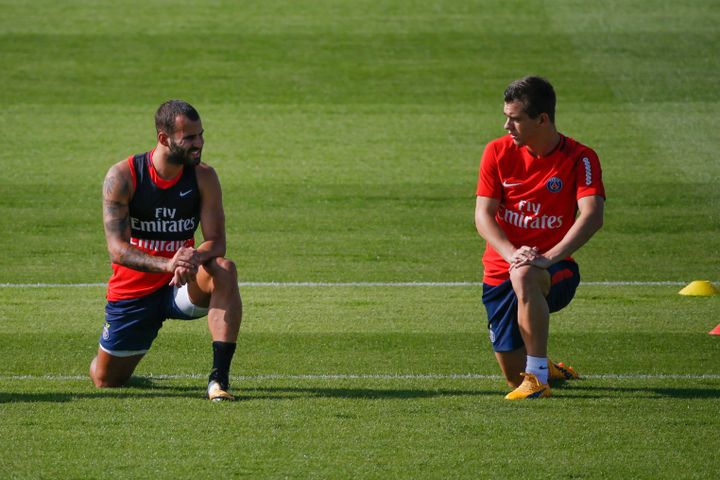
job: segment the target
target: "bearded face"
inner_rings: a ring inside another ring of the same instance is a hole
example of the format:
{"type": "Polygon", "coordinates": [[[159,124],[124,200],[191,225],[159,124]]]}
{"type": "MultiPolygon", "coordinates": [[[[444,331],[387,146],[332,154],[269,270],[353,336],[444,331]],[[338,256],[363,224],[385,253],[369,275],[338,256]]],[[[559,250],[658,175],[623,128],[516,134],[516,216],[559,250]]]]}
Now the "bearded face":
{"type": "Polygon", "coordinates": [[[194,145],[190,145],[189,147],[184,147],[170,138],[169,141],[169,151],[168,160],[171,164],[189,166],[194,166],[199,164],[201,160],[201,155],[202,147],[199,148],[194,145]]]}
{"type": "Polygon", "coordinates": [[[191,167],[199,164],[201,160],[201,155],[204,144],[204,140],[203,136],[204,132],[200,119],[192,120],[184,115],[177,115],[175,119],[175,125],[171,132],[159,132],[159,140],[168,146],[168,159],[169,164],[183,166],[187,166],[191,167]]]}

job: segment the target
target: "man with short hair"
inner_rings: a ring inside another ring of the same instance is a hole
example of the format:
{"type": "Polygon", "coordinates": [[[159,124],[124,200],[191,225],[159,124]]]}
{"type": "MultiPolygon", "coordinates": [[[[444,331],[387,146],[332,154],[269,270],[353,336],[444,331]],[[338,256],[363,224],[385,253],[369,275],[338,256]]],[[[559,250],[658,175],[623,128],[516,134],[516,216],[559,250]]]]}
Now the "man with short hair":
{"type": "Polygon", "coordinates": [[[488,143],[482,156],[476,193],[475,221],[478,232],[487,243],[484,255],[483,302],[487,310],[489,332],[495,355],[508,384],[515,389],[504,398],[511,400],[550,397],[549,380],[578,378],[578,374],[570,367],[554,363],[547,358],[550,313],[560,310],[569,304],[580,281],[579,268],[571,256],[602,227],[605,196],[598,156],[593,150],[558,132],[555,125],[555,93],[551,84],[543,78],[531,76],[512,82],[505,91],[504,100],[505,129],[509,134],[488,143]]]}
{"type": "Polygon", "coordinates": [[[207,395],[213,401],[235,399],[229,392],[229,369],[235,350],[242,314],[242,307],[235,264],[226,258],[225,222],[220,184],[215,170],[201,161],[204,129],[198,112],[185,101],[171,100],[160,105],[155,116],[157,143],[153,150],[132,156],[111,166],[105,178],[103,188],[103,215],[105,235],[113,269],[107,291],[106,319],[97,354],[90,366],[90,376],[97,387],[118,387],[126,383],[156,337],[165,319],[195,319],[207,315],[213,350],[213,367],[209,377],[207,395]],[[204,241],[195,248],[194,234],[199,225],[204,241]]]}

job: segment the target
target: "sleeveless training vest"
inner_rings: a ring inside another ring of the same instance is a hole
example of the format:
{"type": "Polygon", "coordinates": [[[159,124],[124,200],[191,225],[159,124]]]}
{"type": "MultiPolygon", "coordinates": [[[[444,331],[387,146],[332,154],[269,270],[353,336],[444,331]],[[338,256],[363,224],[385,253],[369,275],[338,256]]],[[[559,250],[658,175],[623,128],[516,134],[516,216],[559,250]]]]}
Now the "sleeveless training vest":
{"type": "MultiPolygon", "coordinates": [[[[180,247],[194,247],[194,235],[200,220],[200,194],[194,167],[185,166],[178,176],[170,180],[165,180],[159,177],[152,164],[153,151],[130,156],[128,160],[135,188],[134,194],[129,204],[129,216],[131,232],[131,245],[149,254],[171,259],[180,247]]],[[[111,301],[135,298],[147,295],[168,284],[173,274],[163,273],[143,272],[112,263],[113,274],[108,284],[107,299],[111,301]]]]}

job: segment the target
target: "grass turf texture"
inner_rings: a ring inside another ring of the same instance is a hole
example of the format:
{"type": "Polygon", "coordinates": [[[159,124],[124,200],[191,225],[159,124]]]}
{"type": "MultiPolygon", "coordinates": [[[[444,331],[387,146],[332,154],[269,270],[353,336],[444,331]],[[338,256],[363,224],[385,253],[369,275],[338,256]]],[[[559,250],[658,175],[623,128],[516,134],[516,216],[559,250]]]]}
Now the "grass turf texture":
{"type": "Polygon", "coordinates": [[[129,387],[98,392],[84,376],[101,324],[102,288],[0,289],[0,351],[7,374],[0,375],[0,412],[4,421],[0,447],[5,453],[0,469],[6,476],[94,478],[110,471],[127,478],[202,476],[222,467],[236,476],[291,478],[396,478],[518,476],[532,463],[536,476],[560,478],[706,478],[720,467],[717,458],[706,453],[718,447],[720,380],[716,371],[720,343],[706,333],[720,298],[693,299],[676,295],[674,287],[582,287],[575,304],[553,318],[552,353],[570,360],[588,379],[556,386],[553,399],[521,404],[503,401],[505,388],[491,357],[476,305],[475,287],[246,287],[247,308],[233,382],[241,402],[215,405],[202,399],[210,347],[203,321],[169,321],[129,387]],[[527,438],[540,438],[544,441],[527,446],[527,438]],[[88,452],[96,452],[103,461],[88,458],[88,452]]]}
{"type": "MultiPolygon", "coordinates": [[[[532,72],[548,76],[557,87],[559,129],[598,150],[609,198],[605,228],[577,255],[585,281],[664,281],[717,280],[720,258],[714,247],[720,225],[718,140],[714,125],[719,99],[718,5],[710,1],[674,2],[419,2],[387,2],[101,2],[0,1],[0,129],[4,134],[0,188],[0,227],[8,236],[0,262],[0,283],[92,283],[105,281],[110,273],[101,228],[100,187],[109,164],[154,145],[152,112],[165,98],[182,97],[199,107],[206,130],[205,158],[221,175],[228,222],[229,255],[238,262],[242,281],[479,281],[482,246],[471,221],[477,166],[484,142],[502,134],[502,91],[510,80],[532,72]]],[[[242,403],[212,406],[200,399],[211,350],[202,321],[167,325],[139,369],[133,388],[97,392],[83,379],[102,325],[102,288],[0,289],[0,476],[7,477],[185,477],[220,471],[229,476],[277,477],[472,478],[522,475],[532,463],[534,476],[557,478],[706,478],[717,472],[719,383],[717,376],[718,342],[706,332],[717,324],[718,298],[680,298],[675,287],[582,287],[571,307],[553,318],[551,348],[591,378],[557,388],[549,401],[507,405],[487,341],[477,288],[245,288],[246,313],[236,365],[242,403]],[[421,378],[309,378],[284,376],[330,373],[353,375],[419,374],[421,378]],[[471,379],[433,378],[457,372],[491,376],[471,379]]]]}

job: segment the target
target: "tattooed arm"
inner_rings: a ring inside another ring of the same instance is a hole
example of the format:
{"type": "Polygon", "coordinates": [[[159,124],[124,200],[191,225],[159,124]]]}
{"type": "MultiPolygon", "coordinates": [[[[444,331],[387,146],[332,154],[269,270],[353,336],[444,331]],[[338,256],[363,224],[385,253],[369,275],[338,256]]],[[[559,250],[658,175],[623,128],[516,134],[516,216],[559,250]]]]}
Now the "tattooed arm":
{"type": "Polygon", "coordinates": [[[150,255],[130,245],[131,232],[129,221],[129,203],[132,197],[133,191],[132,179],[128,163],[124,161],[112,166],[105,177],[103,188],[103,215],[104,227],[108,250],[112,262],[140,271],[174,273],[178,267],[186,269],[188,277],[193,277],[197,269],[194,248],[181,248],[171,259],[150,255]]]}

